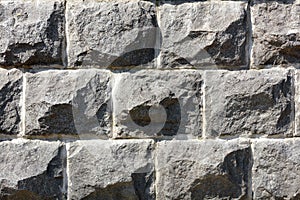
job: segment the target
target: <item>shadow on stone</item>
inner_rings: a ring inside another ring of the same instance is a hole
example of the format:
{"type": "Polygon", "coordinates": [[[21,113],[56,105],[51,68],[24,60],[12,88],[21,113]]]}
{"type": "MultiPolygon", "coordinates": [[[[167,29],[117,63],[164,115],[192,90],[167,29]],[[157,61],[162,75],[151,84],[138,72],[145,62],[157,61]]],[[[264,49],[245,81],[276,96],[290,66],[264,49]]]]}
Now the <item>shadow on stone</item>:
{"type": "Polygon", "coordinates": [[[249,190],[248,186],[251,174],[252,160],[252,155],[250,147],[245,149],[239,150],[233,152],[226,156],[223,163],[220,167],[222,173],[218,175],[213,174],[209,174],[200,179],[196,180],[190,190],[191,192],[191,200],[198,200],[214,198],[229,199],[235,198],[247,200],[249,196],[248,191],[249,190]]]}

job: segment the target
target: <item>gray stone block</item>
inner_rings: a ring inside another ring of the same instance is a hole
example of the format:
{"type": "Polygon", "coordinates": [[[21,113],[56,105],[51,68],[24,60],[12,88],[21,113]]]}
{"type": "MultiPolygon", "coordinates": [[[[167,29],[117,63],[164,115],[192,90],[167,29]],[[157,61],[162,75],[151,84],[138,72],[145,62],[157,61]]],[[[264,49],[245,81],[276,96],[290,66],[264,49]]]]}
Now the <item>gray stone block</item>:
{"type": "Polygon", "coordinates": [[[83,140],[67,144],[68,160],[68,199],[72,200],[83,199],[93,199],[130,200],[141,199],[146,200],[155,199],[155,195],[153,181],[154,181],[153,166],[153,141],[149,140],[111,140],[107,141],[101,140],[83,140]]]}
{"type": "Polygon", "coordinates": [[[157,39],[159,32],[156,16],[155,1],[132,0],[112,1],[104,1],[92,0],[88,1],[82,0],[67,1],[67,24],[68,44],[68,50],[69,66],[74,67],[84,67],[91,66],[103,68],[116,68],[131,67],[143,65],[151,65],[153,68],[154,61],[157,54],[157,39]]]}
{"type": "Polygon", "coordinates": [[[216,69],[220,68],[233,69],[247,68],[248,53],[246,49],[247,43],[247,3],[240,1],[236,2],[230,1],[223,2],[219,1],[207,1],[203,2],[192,1],[178,4],[171,1],[167,1],[159,6],[160,20],[159,24],[162,32],[161,62],[159,63],[161,68],[168,68],[189,67],[203,69],[216,69]]]}
{"type": "Polygon", "coordinates": [[[169,142],[165,141],[158,143],[156,156],[156,177],[157,199],[180,199],[184,200],[195,199],[250,199],[251,195],[250,184],[252,159],[251,149],[248,140],[238,140],[236,139],[227,141],[223,140],[205,140],[199,141],[195,140],[185,141],[173,141],[169,142]]]}
{"type": "Polygon", "coordinates": [[[253,38],[252,61],[252,68],[265,68],[279,65],[300,67],[300,0],[264,1],[255,1],[251,7],[251,11],[253,32],[253,38]]]}
{"type": "Polygon", "coordinates": [[[184,139],[201,136],[202,130],[202,77],[201,72],[193,70],[171,71],[142,70],[134,73],[124,73],[116,74],[114,80],[113,96],[114,100],[114,137],[119,137],[128,138],[132,137],[145,138],[150,137],[167,138],[174,137],[184,139]]]}
{"type": "Polygon", "coordinates": [[[64,23],[64,12],[65,8],[64,4],[64,0],[43,0],[39,1],[23,0],[6,0],[0,2],[0,65],[5,66],[18,66],[25,65],[48,64],[58,64],[60,67],[63,63],[64,23]]]}
{"type": "Polygon", "coordinates": [[[105,138],[110,134],[111,118],[111,96],[110,73],[103,70],[78,70],[74,71],[56,70],[45,71],[37,73],[26,73],[26,124],[25,135],[40,135],[44,136],[54,134],[76,134],[80,137],[84,137],[90,135],[105,138]]]}
{"type": "Polygon", "coordinates": [[[22,90],[23,81],[22,80],[22,71],[14,69],[10,70],[0,69],[0,134],[5,134],[14,135],[18,134],[20,129],[21,113],[20,105],[21,105],[20,101],[22,90]]]}
{"type": "Polygon", "coordinates": [[[252,173],[252,179],[253,199],[291,199],[296,200],[300,198],[300,155],[299,151],[300,141],[299,139],[287,139],[283,140],[275,139],[258,139],[253,142],[253,153],[254,161],[252,173]]]}
{"type": "Polygon", "coordinates": [[[293,132],[294,105],[293,88],[293,73],[289,70],[264,70],[256,71],[256,70],[232,72],[226,71],[207,71],[205,74],[205,129],[206,137],[229,136],[237,136],[241,135],[248,136],[254,135],[281,136],[292,136],[293,132]]]}
{"type": "Polygon", "coordinates": [[[3,199],[29,199],[33,200],[48,199],[64,199],[65,190],[63,183],[63,178],[64,174],[63,171],[64,167],[63,154],[63,148],[59,142],[33,141],[19,139],[10,141],[0,142],[0,198],[3,199]]]}

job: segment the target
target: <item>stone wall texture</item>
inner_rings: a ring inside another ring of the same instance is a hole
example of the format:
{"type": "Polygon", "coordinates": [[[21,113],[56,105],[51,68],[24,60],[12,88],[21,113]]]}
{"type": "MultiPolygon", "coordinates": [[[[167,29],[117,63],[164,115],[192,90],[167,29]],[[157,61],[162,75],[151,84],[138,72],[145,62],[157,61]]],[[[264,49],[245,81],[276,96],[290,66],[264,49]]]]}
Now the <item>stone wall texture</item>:
{"type": "Polygon", "coordinates": [[[247,199],[276,200],[300,200],[300,0],[80,0],[0,0],[0,200],[216,200],[247,199]]]}

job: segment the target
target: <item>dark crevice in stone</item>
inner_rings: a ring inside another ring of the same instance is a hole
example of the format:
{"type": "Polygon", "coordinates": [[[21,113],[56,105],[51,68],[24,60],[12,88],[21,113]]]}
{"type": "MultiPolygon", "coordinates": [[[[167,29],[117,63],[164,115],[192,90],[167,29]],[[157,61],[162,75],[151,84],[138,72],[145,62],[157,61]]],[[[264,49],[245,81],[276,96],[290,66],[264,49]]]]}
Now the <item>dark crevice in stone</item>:
{"type": "Polygon", "coordinates": [[[132,109],[129,112],[131,119],[138,125],[144,127],[150,124],[151,122],[151,118],[149,116],[149,111],[151,107],[151,106],[143,104],[143,105],[136,106],[132,109]]]}
{"type": "Polygon", "coordinates": [[[138,200],[140,199],[136,196],[134,187],[132,182],[124,182],[122,183],[118,183],[111,185],[110,185],[105,188],[96,189],[94,192],[83,198],[81,199],[84,200],[138,200]]]}
{"type": "Polygon", "coordinates": [[[162,129],[158,134],[159,135],[168,136],[172,136],[176,135],[179,129],[181,121],[181,107],[178,99],[176,98],[171,97],[167,97],[160,102],[160,105],[163,106],[166,112],[167,116],[167,118],[163,128],[162,129]]]}
{"type": "Polygon", "coordinates": [[[151,192],[149,190],[154,181],[153,177],[154,173],[151,173],[149,176],[149,173],[134,173],[131,175],[133,182],[134,186],[136,195],[137,195],[139,200],[150,200],[155,199],[155,198],[154,194],[151,194],[151,192]]]}
{"type": "Polygon", "coordinates": [[[62,155],[62,147],[61,146],[57,154],[50,162],[45,172],[39,175],[22,180],[18,182],[17,190],[12,190],[8,192],[4,195],[0,197],[1,199],[8,200],[22,200],[22,199],[26,200],[30,199],[31,200],[62,200],[66,198],[62,195],[63,181],[63,159],[66,159],[62,155]]]}
{"type": "Polygon", "coordinates": [[[246,34],[247,28],[247,14],[244,10],[244,17],[234,22],[223,32],[217,33],[217,36],[214,42],[210,45],[204,48],[208,53],[213,58],[216,65],[227,66],[230,70],[230,67],[245,65],[247,64],[246,53],[246,48],[247,38],[246,34]],[[225,41],[223,41],[224,38],[229,38],[225,41]],[[241,55],[240,57],[236,57],[236,55],[241,55]]]}
{"type": "Polygon", "coordinates": [[[165,51],[164,53],[163,51],[162,61],[161,65],[163,66],[167,66],[171,68],[178,68],[176,67],[180,66],[184,65],[192,68],[193,66],[188,60],[178,55],[173,52],[165,51]]]}
{"type": "Polygon", "coordinates": [[[44,133],[59,134],[75,134],[77,133],[76,128],[74,122],[73,114],[72,105],[68,104],[58,104],[50,107],[48,111],[44,114],[44,116],[39,119],[38,119],[41,129],[39,132],[40,134],[44,133]]]}
{"type": "Polygon", "coordinates": [[[109,115],[110,117],[109,112],[108,105],[106,103],[102,103],[100,107],[96,113],[96,116],[99,123],[100,127],[107,127],[110,125],[106,122],[108,121],[106,120],[109,115]]]}
{"type": "Polygon", "coordinates": [[[114,68],[130,66],[136,66],[143,65],[149,63],[157,57],[159,50],[152,48],[146,48],[144,49],[139,49],[128,52],[120,56],[111,63],[108,67],[110,68],[114,68]]]}
{"type": "MultiPolygon", "coordinates": [[[[168,97],[162,100],[159,104],[165,109],[166,113],[166,120],[163,127],[157,134],[159,136],[163,135],[164,136],[172,136],[176,135],[179,129],[181,121],[181,109],[179,101],[177,98],[173,98],[171,94],[170,97],[168,97]]],[[[151,119],[149,115],[149,111],[151,107],[151,106],[150,104],[149,106],[147,102],[143,104],[136,106],[132,109],[129,112],[131,119],[138,125],[142,127],[144,127],[150,125],[151,121],[151,119]]]]}
{"type": "Polygon", "coordinates": [[[230,199],[234,198],[243,199],[248,199],[249,193],[248,195],[249,187],[248,189],[249,182],[251,178],[252,158],[251,147],[239,150],[238,150],[231,153],[226,156],[223,163],[220,167],[221,173],[218,175],[213,174],[209,174],[200,179],[195,180],[190,190],[192,200],[198,200],[215,198],[222,199],[230,199]]]}
{"type": "Polygon", "coordinates": [[[291,34],[285,36],[271,35],[270,38],[271,40],[267,42],[267,47],[269,52],[267,55],[263,55],[267,58],[259,64],[263,65],[274,65],[281,64],[298,63],[300,58],[300,45],[297,45],[297,38],[296,34],[291,34]]]}

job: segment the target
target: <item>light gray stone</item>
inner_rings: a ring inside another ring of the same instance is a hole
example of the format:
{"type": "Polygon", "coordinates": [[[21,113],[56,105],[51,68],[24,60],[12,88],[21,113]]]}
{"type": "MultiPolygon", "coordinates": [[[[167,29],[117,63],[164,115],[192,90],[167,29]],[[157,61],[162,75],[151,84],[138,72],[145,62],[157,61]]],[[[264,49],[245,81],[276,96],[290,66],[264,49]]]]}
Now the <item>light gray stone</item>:
{"type": "Polygon", "coordinates": [[[120,1],[116,0],[111,1],[103,0],[92,0],[88,1],[82,0],[67,1],[67,17],[68,45],[68,49],[69,67],[91,66],[105,68],[117,68],[138,66],[150,63],[157,57],[156,40],[159,34],[159,30],[157,26],[155,3],[150,1],[136,0],[124,0],[120,1]]]}
{"type": "Polygon", "coordinates": [[[5,0],[0,2],[0,65],[7,66],[36,65],[34,64],[55,64],[62,65],[63,61],[63,51],[64,29],[64,0],[5,0]]]}
{"type": "Polygon", "coordinates": [[[63,172],[64,164],[62,158],[62,145],[58,142],[32,141],[20,139],[10,141],[0,142],[0,199],[30,199],[34,200],[47,199],[63,199],[64,193],[66,192],[63,183],[63,172]]]}
{"type": "Polygon", "coordinates": [[[76,142],[67,144],[68,160],[68,200],[75,200],[84,199],[88,200],[92,199],[129,200],[141,199],[146,200],[155,199],[155,195],[153,181],[154,180],[153,173],[153,141],[149,140],[110,140],[106,141],[102,140],[82,140],[76,142]]]}
{"type": "Polygon", "coordinates": [[[26,124],[25,135],[40,135],[63,134],[78,134],[79,138],[89,135],[106,138],[110,134],[111,118],[111,96],[110,73],[103,70],[92,70],[78,70],[74,71],[60,70],[53,70],[36,73],[26,73],[26,124]]]}
{"type": "Polygon", "coordinates": [[[248,140],[235,140],[224,141],[220,140],[205,140],[199,141],[195,140],[183,141],[164,141],[158,143],[156,156],[156,177],[157,199],[180,199],[184,200],[193,199],[250,199],[251,195],[250,184],[252,159],[251,156],[251,150],[248,140]]]}
{"type": "Polygon", "coordinates": [[[265,68],[279,65],[300,67],[300,1],[298,0],[265,1],[260,0],[256,0],[251,7],[252,24],[253,34],[252,67],[253,68],[265,68]]]}
{"type": "Polygon", "coordinates": [[[295,70],[295,131],[294,136],[300,136],[300,70],[295,70]]]}
{"type": "Polygon", "coordinates": [[[205,132],[207,137],[228,136],[234,137],[242,135],[247,136],[256,135],[279,136],[292,136],[293,132],[294,95],[293,92],[293,73],[289,70],[277,69],[275,70],[264,70],[256,71],[256,70],[232,72],[226,71],[207,71],[204,78],[205,82],[205,132]]]}
{"type": "Polygon", "coordinates": [[[171,71],[142,70],[134,73],[122,73],[114,75],[114,85],[113,89],[114,105],[114,137],[119,137],[128,138],[132,137],[145,138],[150,137],[167,138],[174,137],[184,139],[201,136],[202,116],[202,77],[201,72],[193,70],[171,71]]]}
{"type": "Polygon", "coordinates": [[[21,116],[20,110],[21,112],[20,105],[21,105],[20,101],[22,89],[23,82],[22,81],[22,72],[18,70],[14,69],[10,70],[0,69],[0,134],[4,134],[15,135],[19,133],[19,128],[21,119],[20,114],[21,116]]]}
{"type": "Polygon", "coordinates": [[[216,69],[220,68],[233,69],[247,68],[248,53],[246,49],[247,43],[247,2],[237,1],[238,2],[228,1],[224,2],[220,1],[215,1],[195,2],[195,1],[176,3],[178,1],[167,1],[159,6],[160,24],[162,35],[161,59],[160,67],[165,68],[194,67],[204,69],[216,69]]]}
{"type": "Polygon", "coordinates": [[[300,140],[298,139],[287,139],[283,140],[275,139],[258,139],[253,142],[253,153],[254,161],[252,173],[252,179],[253,199],[287,199],[296,200],[300,198],[300,150],[299,152],[300,140]]]}

